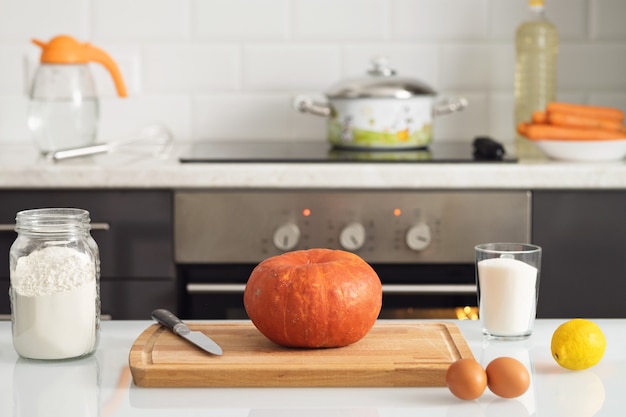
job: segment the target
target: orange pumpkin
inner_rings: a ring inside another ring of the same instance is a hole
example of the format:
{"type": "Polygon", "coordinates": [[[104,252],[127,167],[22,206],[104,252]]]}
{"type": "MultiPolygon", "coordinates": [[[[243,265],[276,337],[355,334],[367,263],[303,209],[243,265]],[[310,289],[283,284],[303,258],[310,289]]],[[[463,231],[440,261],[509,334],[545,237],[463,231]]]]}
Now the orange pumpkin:
{"type": "Polygon", "coordinates": [[[382,287],[379,277],[370,265],[357,255],[347,251],[324,249],[311,249],[288,252],[265,260],[256,266],[249,277],[244,293],[244,306],[249,317],[260,332],[273,342],[287,347],[325,348],[346,346],[363,338],[373,326],[380,312],[382,304],[382,287]]]}

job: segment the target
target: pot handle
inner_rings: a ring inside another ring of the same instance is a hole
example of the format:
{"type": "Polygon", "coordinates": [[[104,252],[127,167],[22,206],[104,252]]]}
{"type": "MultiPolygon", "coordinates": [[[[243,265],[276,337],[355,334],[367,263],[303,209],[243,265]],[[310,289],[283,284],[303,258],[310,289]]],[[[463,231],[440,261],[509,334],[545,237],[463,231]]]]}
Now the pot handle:
{"type": "Polygon", "coordinates": [[[330,117],[331,111],[329,104],[316,102],[311,98],[307,96],[299,95],[294,98],[292,104],[295,109],[303,113],[308,113],[319,116],[326,117],[330,117]]]}
{"type": "Polygon", "coordinates": [[[438,103],[436,103],[433,109],[433,115],[436,116],[446,115],[452,113],[462,110],[468,106],[468,100],[463,97],[456,97],[452,98],[446,99],[438,103]]]}

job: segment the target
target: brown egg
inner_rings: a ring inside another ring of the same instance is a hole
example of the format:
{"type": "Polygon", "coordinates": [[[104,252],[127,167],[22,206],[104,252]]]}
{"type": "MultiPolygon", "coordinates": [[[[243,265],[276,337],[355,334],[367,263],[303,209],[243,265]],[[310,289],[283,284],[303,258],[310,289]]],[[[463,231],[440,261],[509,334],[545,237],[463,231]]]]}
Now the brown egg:
{"type": "Polygon", "coordinates": [[[446,374],[446,384],[453,395],[463,400],[473,400],[481,396],[485,390],[487,385],[487,376],[485,371],[479,363],[473,359],[465,358],[456,361],[450,365],[446,374]]]}
{"type": "Polygon", "coordinates": [[[488,384],[489,389],[495,394],[504,398],[513,398],[518,397],[525,393],[529,387],[530,383],[530,376],[528,371],[524,365],[516,359],[509,357],[499,357],[490,362],[486,369],[488,384]]]}

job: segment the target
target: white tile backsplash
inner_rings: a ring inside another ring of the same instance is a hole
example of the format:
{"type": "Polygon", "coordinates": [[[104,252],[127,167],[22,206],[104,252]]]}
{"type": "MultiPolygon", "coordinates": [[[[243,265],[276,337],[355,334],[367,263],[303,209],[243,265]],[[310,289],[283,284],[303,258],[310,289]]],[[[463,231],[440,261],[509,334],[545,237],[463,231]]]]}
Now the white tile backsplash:
{"type": "Polygon", "coordinates": [[[0,97],[0,143],[28,143],[31,139],[26,122],[28,103],[26,95],[8,95],[2,94],[0,97]]]}
{"type": "Polygon", "coordinates": [[[387,37],[389,22],[387,15],[387,0],[293,0],[293,34],[295,39],[332,40],[344,41],[349,40],[379,40],[387,37]]]}
{"type": "MultiPolygon", "coordinates": [[[[435,140],[469,140],[476,135],[488,134],[504,141],[513,141],[514,28],[527,16],[525,0],[133,0],[0,0],[0,144],[31,140],[26,125],[27,100],[26,93],[33,71],[24,64],[36,65],[40,50],[29,42],[32,37],[47,40],[58,34],[68,34],[101,47],[117,61],[130,93],[127,99],[118,99],[109,74],[98,64],[91,65],[102,100],[100,138],[105,141],[137,130],[141,125],[158,122],[168,125],[180,141],[277,139],[296,140],[325,137],[325,119],[298,113],[290,106],[294,94],[305,93],[323,97],[323,92],[342,78],[363,75],[375,55],[385,55],[400,75],[420,79],[438,91],[440,98],[464,94],[471,102],[464,112],[436,119],[435,140]]],[[[547,0],[547,14],[559,30],[561,41],[558,75],[559,99],[626,108],[626,0],[547,0]]]]}
{"type": "Polygon", "coordinates": [[[93,24],[92,29],[94,41],[115,41],[119,42],[136,41],[144,41],[148,42],[182,40],[188,38],[191,15],[189,11],[189,0],[135,0],[131,1],[123,0],[93,0],[93,24]]]}
{"type": "Polygon", "coordinates": [[[591,35],[593,39],[606,40],[617,40],[626,41],[626,1],[622,0],[590,0],[591,5],[590,22],[591,35]]]}
{"type": "Polygon", "coordinates": [[[177,44],[164,44],[144,46],[143,53],[142,78],[145,92],[152,94],[159,93],[171,94],[176,93],[196,94],[214,91],[237,90],[240,86],[240,51],[237,45],[187,43],[177,44]]]}
{"type": "MultiPolygon", "coordinates": [[[[562,41],[588,39],[589,37],[589,0],[546,0],[546,13],[548,17],[556,26],[559,31],[560,38],[562,41]]],[[[521,14],[522,18],[528,13],[524,12],[521,14]]]]}
{"type": "Polygon", "coordinates": [[[489,0],[390,0],[392,24],[392,38],[397,39],[408,39],[436,41],[447,40],[475,40],[485,39],[488,31],[488,8],[489,0]]]}
{"type": "Polygon", "coordinates": [[[192,4],[192,33],[197,39],[218,40],[231,40],[235,39],[245,41],[266,40],[287,40],[288,30],[290,26],[289,15],[289,0],[195,0],[192,4]]]}
{"type": "Polygon", "coordinates": [[[275,45],[253,45],[244,47],[244,86],[251,90],[280,91],[288,91],[311,88],[324,88],[339,78],[341,73],[340,68],[340,49],[336,46],[329,44],[275,45]]]}
{"type": "Polygon", "coordinates": [[[193,127],[194,133],[193,140],[222,140],[226,139],[241,140],[289,140],[308,139],[324,137],[326,120],[317,116],[301,114],[292,108],[289,96],[284,94],[234,94],[232,95],[223,95],[201,96],[194,99],[193,127]]]}
{"type": "Polygon", "coordinates": [[[513,89],[514,71],[514,52],[509,44],[504,45],[500,44],[464,43],[466,44],[449,44],[441,47],[441,65],[439,69],[441,78],[442,88],[454,88],[473,89],[478,88],[486,90],[501,89],[513,89]]]}
{"type": "Polygon", "coordinates": [[[44,40],[60,34],[68,34],[82,38],[90,36],[90,1],[84,0],[63,0],[57,1],[35,0],[0,0],[0,43],[11,42],[22,45],[34,37],[44,40]]]}
{"type": "Polygon", "coordinates": [[[503,92],[504,93],[495,93],[490,95],[487,109],[488,113],[488,124],[485,130],[488,134],[498,138],[505,138],[511,136],[511,128],[514,124],[514,100],[512,94],[503,92]]]}
{"type": "Polygon", "coordinates": [[[468,99],[471,104],[467,108],[460,112],[434,117],[433,134],[436,139],[440,141],[457,141],[464,140],[471,141],[472,137],[478,135],[485,135],[491,133],[487,131],[489,124],[489,102],[487,94],[483,93],[473,93],[458,90],[452,91],[443,90],[440,95],[441,99],[452,97],[462,96],[468,99]]]}
{"type": "Polygon", "coordinates": [[[190,138],[192,134],[191,130],[192,100],[188,95],[150,95],[132,96],[123,99],[110,97],[102,100],[100,112],[101,119],[99,135],[103,140],[114,140],[125,137],[140,130],[144,126],[152,124],[162,124],[168,127],[177,138],[190,138]]]}
{"type": "Polygon", "coordinates": [[[25,91],[24,88],[24,78],[26,70],[24,67],[24,48],[20,46],[4,46],[0,45],[0,94],[19,94],[25,91]]]}
{"type": "Polygon", "coordinates": [[[558,88],[568,90],[611,91],[617,89],[623,93],[626,92],[626,43],[591,43],[585,44],[573,43],[560,46],[558,88]]]}

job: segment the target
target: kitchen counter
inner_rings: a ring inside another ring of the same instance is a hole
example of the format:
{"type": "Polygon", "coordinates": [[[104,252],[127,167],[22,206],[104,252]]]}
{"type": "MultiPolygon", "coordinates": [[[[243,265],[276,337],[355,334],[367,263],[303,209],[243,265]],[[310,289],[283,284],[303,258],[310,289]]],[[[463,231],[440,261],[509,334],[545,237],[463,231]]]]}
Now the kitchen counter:
{"type": "Polygon", "coordinates": [[[97,353],[87,359],[49,363],[18,359],[11,342],[10,322],[0,322],[0,415],[25,417],[52,416],[77,417],[184,416],[253,416],[257,417],[306,416],[396,417],[405,416],[454,417],[505,416],[510,417],[543,416],[555,417],[598,416],[622,416],[626,407],[626,397],[623,392],[626,369],[626,320],[596,320],[607,336],[607,349],[603,361],[589,370],[574,372],[561,369],[550,356],[549,346],[552,333],[563,320],[538,320],[534,334],[527,340],[519,342],[483,342],[478,322],[461,321],[457,323],[476,357],[484,365],[495,356],[515,356],[531,369],[531,387],[527,393],[517,399],[501,400],[487,390],[477,401],[466,402],[457,399],[445,388],[246,388],[150,389],[133,386],[128,369],[128,354],[133,341],[152,321],[115,321],[102,323],[101,341],[97,353]]]}
{"type": "Polygon", "coordinates": [[[626,161],[595,163],[562,162],[543,159],[523,159],[516,163],[373,163],[360,162],[340,163],[202,163],[180,164],[177,157],[190,146],[181,143],[169,155],[158,158],[149,155],[143,150],[125,150],[103,155],[53,162],[40,157],[32,145],[3,145],[0,149],[0,189],[83,188],[150,188],[173,189],[200,188],[358,188],[454,189],[626,189],[626,161]]]}

